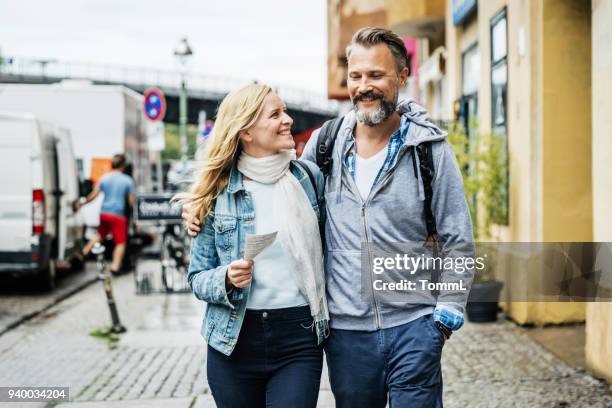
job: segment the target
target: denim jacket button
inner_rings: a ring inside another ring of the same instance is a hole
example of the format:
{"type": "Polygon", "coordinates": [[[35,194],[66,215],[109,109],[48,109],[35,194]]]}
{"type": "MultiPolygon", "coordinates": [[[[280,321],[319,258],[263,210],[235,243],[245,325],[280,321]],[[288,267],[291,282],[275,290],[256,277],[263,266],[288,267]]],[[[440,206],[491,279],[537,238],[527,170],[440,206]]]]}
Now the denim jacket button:
{"type": "Polygon", "coordinates": [[[267,318],[268,317],[268,313],[267,312],[263,312],[262,315],[263,318],[267,318]]]}

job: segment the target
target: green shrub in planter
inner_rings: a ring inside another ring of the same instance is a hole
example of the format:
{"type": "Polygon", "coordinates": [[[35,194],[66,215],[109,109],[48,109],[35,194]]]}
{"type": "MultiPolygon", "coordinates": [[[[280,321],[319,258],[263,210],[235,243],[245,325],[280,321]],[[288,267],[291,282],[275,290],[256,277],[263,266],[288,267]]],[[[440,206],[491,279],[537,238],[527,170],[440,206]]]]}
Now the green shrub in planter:
{"type": "MultiPolygon", "coordinates": [[[[493,236],[492,227],[494,223],[507,223],[508,172],[506,150],[503,138],[493,134],[481,134],[472,142],[460,124],[450,124],[448,131],[448,139],[453,147],[463,178],[465,192],[472,219],[476,241],[499,241],[493,236]]],[[[497,317],[499,294],[503,286],[502,282],[496,281],[494,276],[495,266],[495,255],[488,249],[486,267],[477,273],[474,280],[468,301],[467,309],[468,319],[472,321],[495,321],[497,317]]],[[[477,250],[476,256],[484,256],[478,249],[476,244],[477,250]]]]}

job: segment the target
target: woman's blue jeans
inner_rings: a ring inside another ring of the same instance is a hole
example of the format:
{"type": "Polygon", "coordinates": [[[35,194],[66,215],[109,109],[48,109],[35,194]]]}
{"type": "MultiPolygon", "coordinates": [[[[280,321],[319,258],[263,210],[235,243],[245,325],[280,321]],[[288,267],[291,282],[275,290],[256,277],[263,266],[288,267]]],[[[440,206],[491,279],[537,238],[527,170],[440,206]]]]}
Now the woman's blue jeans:
{"type": "Polygon", "coordinates": [[[323,349],[317,345],[317,338],[312,326],[313,320],[308,306],[281,309],[259,310],[247,310],[235,349],[229,357],[208,346],[207,371],[208,381],[216,404],[219,408],[282,407],[308,408],[316,407],[320,384],[323,360],[323,349]]]}

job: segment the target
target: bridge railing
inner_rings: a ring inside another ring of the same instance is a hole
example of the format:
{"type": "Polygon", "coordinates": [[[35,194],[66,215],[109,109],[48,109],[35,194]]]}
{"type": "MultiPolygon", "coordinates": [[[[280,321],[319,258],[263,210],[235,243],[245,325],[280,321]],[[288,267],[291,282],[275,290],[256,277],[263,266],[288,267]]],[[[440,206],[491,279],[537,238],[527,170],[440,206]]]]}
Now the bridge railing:
{"type": "MultiPolygon", "coordinates": [[[[30,58],[10,57],[4,57],[0,66],[0,73],[15,76],[61,79],[85,79],[100,82],[122,84],[129,86],[146,87],[155,86],[173,92],[177,92],[181,85],[181,70],[155,69],[142,67],[87,63],[52,60],[38,60],[30,58]]],[[[339,110],[339,103],[314,92],[281,85],[270,84],[290,107],[295,107],[307,111],[311,110],[333,115],[337,114],[339,110]]],[[[186,77],[189,92],[221,96],[236,88],[254,82],[251,80],[212,75],[205,75],[187,72],[186,77]]]]}

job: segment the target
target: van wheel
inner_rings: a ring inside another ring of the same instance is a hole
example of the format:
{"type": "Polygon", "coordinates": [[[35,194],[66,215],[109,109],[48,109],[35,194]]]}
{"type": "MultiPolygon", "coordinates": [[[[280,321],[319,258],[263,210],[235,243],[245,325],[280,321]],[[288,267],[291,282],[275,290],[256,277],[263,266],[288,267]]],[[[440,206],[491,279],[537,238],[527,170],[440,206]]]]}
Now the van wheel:
{"type": "Polygon", "coordinates": [[[55,287],[56,271],[56,262],[53,260],[49,260],[47,267],[39,272],[36,276],[35,281],[36,286],[42,290],[46,291],[51,290],[55,287]]]}

